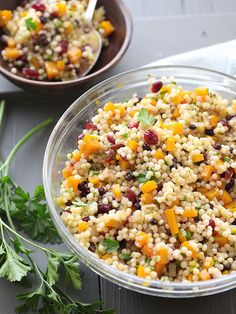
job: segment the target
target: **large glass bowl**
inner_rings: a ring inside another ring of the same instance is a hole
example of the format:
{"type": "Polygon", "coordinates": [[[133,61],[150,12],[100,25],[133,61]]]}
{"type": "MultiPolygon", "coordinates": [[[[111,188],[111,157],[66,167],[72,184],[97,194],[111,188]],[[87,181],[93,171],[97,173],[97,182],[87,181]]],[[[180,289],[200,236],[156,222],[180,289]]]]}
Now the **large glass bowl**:
{"type": "Polygon", "coordinates": [[[124,287],[132,290],[151,295],[170,297],[189,297],[207,295],[221,292],[236,287],[236,272],[229,275],[225,275],[220,278],[204,282],[186,283],[178,283],[164,282],[157,280],[146,280],[126,273],[118,270],[108,265],[80,245],[69,232],[61,220],[59,213],[59,209],[56,204],[56,198],[59,194],[60,186],[62,179],[61,170],[64,166],[67,153],[75,149],[77,142],[77,138],[84,126],[85,121],[90,119],[96,114],[99,107],[110,101],[119,102],[131,97],[136,92],[141,98],[147,91],[148,86],[147,81],[148,75],[152,74],[158,78],[165,76],[174,76],[177,82],[187,89],[191,89],[200,86],[205,86],[218,92],[229,99],[236,99],[236,81],[233,77],[213,71],[199,68],[182,66],[157,66],[159,67],[142,68],[124,73],[113,77],[97,85],[89,90],[75,101],[66,111],[58,122],[53,131],[48,142],[44,159],[43,174],[43,178],[46,195],[52,217],[60,235],[64,241],[73,251],[87,266],[106,279],[124,287]],[[101,105],[97,105],[99,99],[101,105]]]}

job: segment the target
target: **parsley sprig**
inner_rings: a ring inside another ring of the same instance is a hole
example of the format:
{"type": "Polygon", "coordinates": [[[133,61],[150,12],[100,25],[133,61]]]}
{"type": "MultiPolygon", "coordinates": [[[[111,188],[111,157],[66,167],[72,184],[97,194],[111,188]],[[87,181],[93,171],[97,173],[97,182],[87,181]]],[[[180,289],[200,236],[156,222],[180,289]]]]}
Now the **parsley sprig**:
{"type": "MultiPolygon", "coordinates": [[[[60,239],[52,222],[47,207],[43,187],[40,186],[35,189],[33,196],[19,187],[9,175],[9,169],[12,161],[17,152],[23,144],[37,132],[51,123],[51,118],[35,127],[24,136],[14,147],[4,162],[0,162],[0,278],[5,278],[11,282],[20,282],[25,285],[32,287],[30,279],[37,283],[36,288],[26,293],[18,295],[17,298],[21,303],[16,309],[16,313],[27,313],[32,311],[44,314],[48,313],[53,314],[95,314],[100,313],[109,314],[113,314],[114,310],[101,310],[102,302],[98,301],[91,304],[85,304],[73,299],[61,290],[57,284],[60,278],[61,274],[58,270],[63,269],[65,280],[71,284],[75,289],[81,289],[82,285],[78,267],[79,267],[78,258],[71,253],[64,253],[46,247],[34,241],[59,243],[60,239]],[[33,258],[34,250],[39,249],[44,252],[47,265],[46,271],[41,270],[33,258]],[[18,232],[17,229],[21,229],[25,235],[18,232]]],[[[5,106],[4,102],[0,102],[0,125],[2,120],[5,106]]]]}
{"type": "Polygon", "coordinates": [[[149,112],[146,108],[142,108],[139,113],[138,118],[137,116],[138,121],[145,125],[145,126],[149,126],[148,127],[154,124],[155,120],[155,117],[149,113],[149,112]]]}

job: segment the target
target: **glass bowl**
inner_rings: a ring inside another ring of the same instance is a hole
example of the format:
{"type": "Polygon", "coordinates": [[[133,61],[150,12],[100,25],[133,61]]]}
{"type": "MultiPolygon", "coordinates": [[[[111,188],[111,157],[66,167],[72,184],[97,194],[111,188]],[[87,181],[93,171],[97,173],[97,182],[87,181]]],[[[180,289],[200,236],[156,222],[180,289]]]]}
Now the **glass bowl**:
{"type": "Polygon", "coordinates": [[[67,154],[77,146],[77,138],[84,126],[86,120],[88,120],[96,114],[99,107],[104,105],[107,101],[119,102],[131,97],[136,92],[140,98],[147,92],[148,85],[147,80],[150,74],[154,75],[157,79],[163,76],[175,76],[177,83],[188,89],[192,89],[198,86],[205,86],[220,93],[229,99],[236,99],[236,81],[233,77],[217,72],[200,68],[183,66],[156,66],[158,67],[142,68],[124,73],[113,77],[93,87],[75,101],[65,112],[56,125],[49,139],[45,153],[43,171],[43,180],[47,199],[52,217],[58,231],[64,241],[80,259],[84,263],[94,271],[106,279],[126,288],[146,294],[158,296],[180,298],[207,295],[221,292],[236,287],[236,272],[229,275],[225,275],[220,278],[203,282],[187,283],[179,283],[167,282],[156,280],[147,280],[118,270],[108,265],[80,245],[69,232],[60,217],[59,210],[56,204],[56,199],[59,193],[61,180],[61,170],[64,166],[67,154]]]}

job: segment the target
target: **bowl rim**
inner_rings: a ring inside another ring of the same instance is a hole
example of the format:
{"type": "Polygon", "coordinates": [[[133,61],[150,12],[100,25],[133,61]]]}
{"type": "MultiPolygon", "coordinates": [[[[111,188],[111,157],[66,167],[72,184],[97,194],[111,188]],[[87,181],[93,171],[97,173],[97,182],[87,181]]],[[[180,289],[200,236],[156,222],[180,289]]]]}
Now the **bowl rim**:
{"type": "MultiPolygon", "coordinates": [[[[63,114],[56,124],[49,138],[45,151],[43,163],[43,184],[45,189],[45,193],[52,219],[65,244],[70,247],[70,249],[78,255],[82,262],[83,262],[102,277],[122,286],[129,289],[146,294],[159,296],[172,297],[190,297],[213,294],[227,290],[236,286],[236,272],[217,278],[208,281],[186,282],[168,282],[141,278],[136,275],[129,274],[115,268],[107,264],[79,244],[63,223],[57,210],[50,192],[48,171],[50,151],[53,146],[54,138],[62,122],[68,114],[78,103],[83,101],[89,94],[103,86],[127,75],[128,74],[134,74],[141,71],[148,71],[170,69],[183,69],[213,74],[232,80],[236,83],[236,78],[228,74],[206,68],[181,65],[161,65],[159,66],[151,66],[138,68],[120,73],[97,84],[88,90],[74,101],[68,109],[63,114]],[[226,285],[217,292],[218,287],[221,287],[223,284],[226,285]]],[[[85,110],[90,105],[87,105],[77,112],[78,114],[85,110]]]]}
{"type": "MultiPolygon", "coordinates": [[[[12,73],[1,65],[0,66],[0,73],[12,80],[19,82],[23,84],[46,87],[60,87],[74,86],[80,83],[84,83],[102,74],[119,62],[120,60],[127,50],[130,44],[132,38],[133,30],[133,20],[130,11],[123,1],[124,0],[115,0],[117,4],[120,8],[125,21],[126,31],[124,41],[118,52],[112,60],[103,67],[92,73],[76,79],[72,80],[55,82],[45,81],[40,81],[32,80],[19,76],[16,74],[12,73]]],[[[1,60],[3,58],[0,56],[1,60]]]]}

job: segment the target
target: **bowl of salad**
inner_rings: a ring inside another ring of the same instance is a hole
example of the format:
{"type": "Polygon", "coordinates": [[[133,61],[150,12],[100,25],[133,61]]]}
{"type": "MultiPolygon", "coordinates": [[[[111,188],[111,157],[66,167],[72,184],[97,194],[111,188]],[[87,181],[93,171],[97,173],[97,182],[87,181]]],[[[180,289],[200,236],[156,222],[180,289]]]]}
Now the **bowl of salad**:
{"type": "Polygon", "coordinates": [[[0,62],[0,70],[2,74],[15,83],[23,88],[42,93],[58,93],[62,94],[69,90],[74,91],[76,87],[92,80],[112,67],[121,59],[129,45],[132,33],[132,21],[129,13],[122,1],[115,1],[99,0],[92,21],[92,25],[100,34],[103,46],[99,57],[95,65],[87,75],[83,75],[97,57],[97,51],[93,44],[91,30],[85,16],[88,0],[82,0],[66,1],[36,0],[31,2],[25,1],[8,1],[7,4],[0,1],[0,47],[1,51],[0,62]]]}
{"type": "Polygon", "coordinates": [[[235,142],[236,120],[236,81],[233,77],[213,71],[199,68],[180,66],[161,66],[157,67],[138,69],[118,75],[99,84],[88,91],[74,102],[59,120],[50,137],[45,153],[43,175],[46,196],[52,216],[58,230],[65,242],[86,265],[105,278],[124,287],[146,294],[171,297],[188,297],[213,294],[235,287],[236,269],[236,183],[236,146],[235,142]]]}

